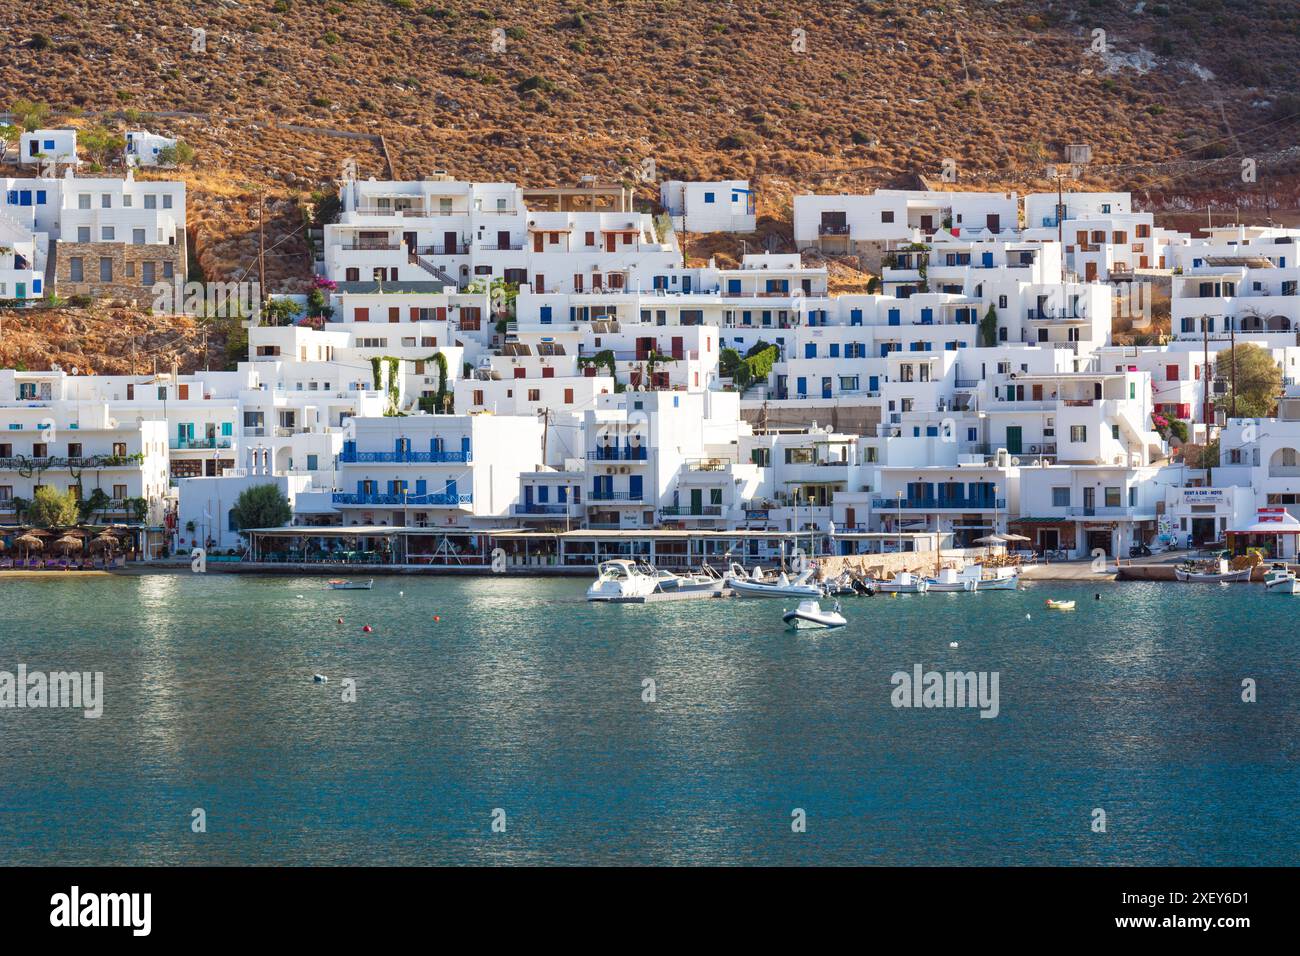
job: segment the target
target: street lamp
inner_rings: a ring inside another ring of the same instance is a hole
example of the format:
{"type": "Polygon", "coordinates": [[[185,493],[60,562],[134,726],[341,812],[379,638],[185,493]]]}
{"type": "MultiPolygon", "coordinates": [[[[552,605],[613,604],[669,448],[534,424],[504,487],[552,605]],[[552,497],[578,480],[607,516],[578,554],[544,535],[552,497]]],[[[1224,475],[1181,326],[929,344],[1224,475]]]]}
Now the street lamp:
{"type": "Polygon", "coordinates": [[[903,490],[896,491],[897,503],[897,515],[896,522],[897,542],[898,552],[901,554],[903,550],[902,542],[901,514],[903,498],[903,490]]]}

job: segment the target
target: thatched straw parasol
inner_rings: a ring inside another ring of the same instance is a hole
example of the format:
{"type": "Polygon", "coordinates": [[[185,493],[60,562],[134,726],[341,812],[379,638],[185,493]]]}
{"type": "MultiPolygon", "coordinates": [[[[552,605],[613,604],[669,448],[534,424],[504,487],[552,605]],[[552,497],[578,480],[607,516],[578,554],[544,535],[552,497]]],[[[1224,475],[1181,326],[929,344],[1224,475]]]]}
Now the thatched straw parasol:
{"type": "Polygon", "coordinates": [[[107,549],[111,552],[112,550],[120,545],[119,539],[109,531],[106,530],[92,539],[89,546],[93,550],[107,549]]]}
{"type": "Polygon", "coordinates": [[[40,537],[30,532],[27,532],[15,539],[15,544],[23,547],[28,550],[36,549],[39,550],[44,547],[44,543],[40,537]]]}
{"type": "Polygon", "coordinates": [[[73,550],[80,550],[83,546],[82,539],[70,533],[68,533],[59,538],[54,542],[55,546],[66,552],[73,550]]]}

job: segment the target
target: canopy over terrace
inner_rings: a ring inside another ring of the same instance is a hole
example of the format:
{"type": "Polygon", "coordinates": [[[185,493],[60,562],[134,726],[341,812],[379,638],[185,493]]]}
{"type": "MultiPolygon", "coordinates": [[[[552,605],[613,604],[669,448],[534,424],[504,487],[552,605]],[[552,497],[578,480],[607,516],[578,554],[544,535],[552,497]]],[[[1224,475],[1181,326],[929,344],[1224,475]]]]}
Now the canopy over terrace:
{"type": "Polygon", "coordinates": [[[1246,553],[1248,549],[1257,548],[1270,558],[1293,560],[1297,557],[1297,543],[1300,539],[1300,522],[1283,507],[1258,509],[1256,523],[1240,530],[1230,530],[1226,532],[1226,541],[1228,549],[1234,556],[1246,553]]]}
{"type": "Polygon", "coordinates": [[[824,532],[783,532],[748,530],[725,531],[668,529],[588,529],[564,532],[506,531],[492,533],[493,546],[502,548],[510,567],[521,563],[551,563],[567,567],[590,567],[607,560],[622,558],[647,561],[658,567],[673,570],[697,568],[705,562],[721,570],[732,561],[744,564],[778,564],[793,557],[798,547],[811,557],[825,552],[828,542],[824,532]],[[548,553],[546,541],[553,542],[548,553]]]}

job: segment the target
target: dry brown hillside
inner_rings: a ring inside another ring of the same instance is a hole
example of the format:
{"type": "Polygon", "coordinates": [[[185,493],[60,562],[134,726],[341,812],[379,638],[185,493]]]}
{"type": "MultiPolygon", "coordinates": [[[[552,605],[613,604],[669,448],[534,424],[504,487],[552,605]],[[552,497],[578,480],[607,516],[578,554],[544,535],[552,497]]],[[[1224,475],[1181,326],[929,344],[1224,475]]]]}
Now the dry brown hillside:
{"type": "MultiPolygon", "coordinates": [[[[299,202],[330,183],[350,157],[363,175],[415,177],[440,168],[465,179],[502,178],[537,186],[571,181],[584,174],[618,178],[652,157],[657,178],[746,177],[760,187],[760,214],[776,223],[755,241],[788,235],[790,197],[801,190],[859,190],[937,177],[946,158],[954,161],[959,185],[1047,189],[1042,170],[1070,142],[1091,143],[1095,160],[1083,183],[1133,189],[1150,208],[1296,208],[1300,26],[1293,0],[1086,0],[1072,3],[1014,0],[728,3],[717,0],[476,2],[456,0],[47,0],[0,6],[0,101],[25,97],[51,104],[58,122],[137,124],[183,136],[199,153],[189,179],[196,259],[209,278],[238,277],[255,262],[257,199],[270,201],[268,278],[273,288],[294,288],[309,269],[299,202]],[[1240,158],[1258,158],[1259,182],[1241,183],[1240,158]]],[[[734,258],[736,245],[715,250],[734,258]]]]}

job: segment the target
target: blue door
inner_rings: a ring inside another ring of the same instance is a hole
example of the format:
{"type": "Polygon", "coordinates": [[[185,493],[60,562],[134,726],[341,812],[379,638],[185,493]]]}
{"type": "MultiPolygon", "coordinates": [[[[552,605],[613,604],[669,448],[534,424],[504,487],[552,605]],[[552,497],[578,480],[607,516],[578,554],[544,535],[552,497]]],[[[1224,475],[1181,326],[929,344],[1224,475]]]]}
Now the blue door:
{"type": "Polygon", "coordinates": [[[629,478],[629,500],[638,501],[642,499],[643,485],[643,477],[640,475],[631,475],[629,478]]]}
{"type": "Polygon", "coordinates": [[[993,266],[993,252],[984,252],[982,255],[982,265],[987,268],[993,266]]]}
{"type": "Polygon", "coordinates": [[[741,294],[741,279],[728,279],[728,294],[730,295],[737,296],[741,294]]]}
{"type": "Polygon", "coordinates": [[[422,496],[427,494],[427,483],[425,479],[416,479],[416,494],[422,496]]]}
{"type": "Polygon", "coordinates": [[[832,396],[832,377],[822,377],[822,397],[829,400],[832,396]]]}
{"type": "Polygon", "coordinates": [[[445,493],[449,502],[455,504],[459,499],[457,483],[456,479],[446,479],[445,493]]]}
{"type": "Polygon", "coordinates": [[[796,393],[798,398],[805,398],[807,394],[807,381],[805,377],[798,377],[796,381],[796,393]]]}
{"type": "Polygon", "coordinates": [[[879,376],[873,376],[875,375],[869,377],[869,391],[874,392],[879,392],[879,376]]]}

